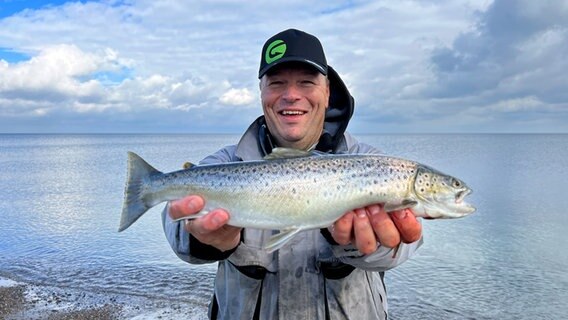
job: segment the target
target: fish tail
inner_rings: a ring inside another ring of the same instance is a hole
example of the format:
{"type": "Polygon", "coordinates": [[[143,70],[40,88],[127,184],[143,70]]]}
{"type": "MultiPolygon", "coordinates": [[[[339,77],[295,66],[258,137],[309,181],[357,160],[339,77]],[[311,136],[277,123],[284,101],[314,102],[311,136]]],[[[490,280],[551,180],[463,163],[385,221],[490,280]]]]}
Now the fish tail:
{"type": "Polygon", "coordinates": [[[139,156],[132,152],[128,152],[128,168],[127,179],[125,189],[125,194],[120,224],[118,231],[122,231],[126,229],[138,219],[148,210],[153,206],[148,204],[144,200],[147,194],[145,186],[147,180],[149,180],[154,174],[163,174],[154,168],[139,156]]]}

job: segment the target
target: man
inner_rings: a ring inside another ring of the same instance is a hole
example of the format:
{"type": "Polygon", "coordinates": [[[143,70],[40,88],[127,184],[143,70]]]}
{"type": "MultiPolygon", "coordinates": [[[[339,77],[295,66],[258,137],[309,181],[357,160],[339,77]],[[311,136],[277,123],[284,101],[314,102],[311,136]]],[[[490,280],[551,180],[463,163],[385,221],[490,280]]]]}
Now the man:
{"type": "MultiPolygon", "coordinates": [[[[204,217],[185,223],[171,220],[197,213],[205,207],[205,200],[195,194],[169,203],[163,213],[164,229],[171,246],[180,258],[191,263],[204,263],[219,262],[213,298],[208,315],[214,319],[387,319],[386,293],[383,281],[384,272],[406,261],[421,244],[421,226],[410,210],[386,213],[380,203],[364,208],[353,208],[327,229],[302,231],[275,253],[267,253],[261,249],[266,240],[273,234],[273,230],[241,229],[226,224],[231,214],[221,208],[212,210],[204,217]]],[[[205,164],[263,159],[275,146],[333,153],[379,153],[375,148],[358,142],[345,131],[354,109],[353,99],[336,71],[327,64],[323,49],[318,39],[302,31],[290,29],[271,37],[263,46],[259,73],[261,97],[264,116],[259,117],[246,131],[237,145],[226,147],[201,161],[205,164]]]]}

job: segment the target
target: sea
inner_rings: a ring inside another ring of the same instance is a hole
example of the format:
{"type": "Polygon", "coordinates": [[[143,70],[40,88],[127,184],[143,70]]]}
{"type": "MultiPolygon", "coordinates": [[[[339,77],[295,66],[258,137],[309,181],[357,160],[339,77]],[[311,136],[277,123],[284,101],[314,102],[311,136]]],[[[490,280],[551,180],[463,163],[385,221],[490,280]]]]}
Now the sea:
{"type": "MultiPolygon", "coordinates": [[[[126,170],[127,151],[134,151],[163,172],[179,170],[186,161],[195,162],[224,146],[237,143],[239,135],[153,134],[49,135],[38,134],[1,134],[0,139],[0,286],[25,285],[27,298],[32,304],[28,311],[20,313],[19,318],[41,317],[55,310],[112,305],[119,305],[123,319],[205,319],[212,292],[216,264],[191,265],[178,258],[167,244],[161,225],[162,204],[152,209],[126,231],[117,232],[123,199],[126,170]]],[[[568,319],[568,135],[530,134],[445,134],[441,135],[357,135],[358,140],[376,146],[386,154],[415,160],[457,177],[466,182],[474,191],[468,198],[478,210],[466,218],[451,220],[422,220],[424,244],[411,260],[385,273],[390,319],[568,319]]]]}

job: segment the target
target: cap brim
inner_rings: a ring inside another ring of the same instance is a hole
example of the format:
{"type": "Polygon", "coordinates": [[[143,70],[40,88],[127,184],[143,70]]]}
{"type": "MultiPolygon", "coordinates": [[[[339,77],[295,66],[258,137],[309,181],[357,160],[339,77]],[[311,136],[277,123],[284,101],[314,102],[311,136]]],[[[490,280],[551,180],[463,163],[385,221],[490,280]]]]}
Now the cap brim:
{"type": "Polygon", "coordinates": [[[324,75],[327,75],[327,66],[322,66],[310,60],[298,57],[286,57],[280,59],[276,62],[266,66],[261,70],[259,71],[259,75],[258,77],[259,79],[263,77],[268,71],[277,66],[290,62],[300,62],[312,67],[319,72],[324,75]]]}

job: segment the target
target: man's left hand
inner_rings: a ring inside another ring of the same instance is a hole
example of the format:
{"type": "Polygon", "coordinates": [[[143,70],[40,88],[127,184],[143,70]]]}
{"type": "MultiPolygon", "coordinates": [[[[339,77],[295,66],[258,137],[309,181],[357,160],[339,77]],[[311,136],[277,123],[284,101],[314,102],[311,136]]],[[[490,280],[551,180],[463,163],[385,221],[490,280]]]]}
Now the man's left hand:
{"type": "Polygon", "coordinates": [[[377,244],[391,248],[398,246],[401,242],[411,243],[421,239],[422,227],[410,208],[387,213],[381,204],[377,204],[357,209],[348,212],[328,228],[333,238],[338,244],[343,245],[353,243],[361,253],[366,254],[373,253],[377,248],[377,244]]]}

